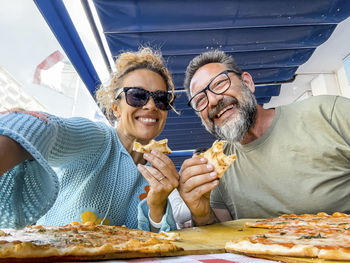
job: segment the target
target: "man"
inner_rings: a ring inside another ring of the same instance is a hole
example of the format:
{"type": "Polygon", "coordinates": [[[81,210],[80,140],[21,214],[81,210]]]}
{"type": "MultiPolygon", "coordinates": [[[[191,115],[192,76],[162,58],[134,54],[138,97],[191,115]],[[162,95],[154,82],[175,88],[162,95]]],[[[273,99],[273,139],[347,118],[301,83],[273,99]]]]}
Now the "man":
{"type": "Polygon", "coordinates": [[[185,87],[190,100],[189,104],[198,114],[207,130],[219,139],[226,140],[225,154],[237,154],[237,159],[229,168],[219,182],[214,168],[205,158],[193,157],[185,161],[180,172],[181,176],[179,186],[180,194],[191,211],[195,225],[202,225],[239,218],[263,218],[277,216],[284,213],[312,213],[322,211],[330,213],[337,211],[350,213],[350,100],[343,97],[329,96],[320,96],[273,109],[265,109],[256,103],[254,95],[254,83],[250,74],[238,68],[231,57],[220,51],[209,51],[191,60],[186,72],[185,87]]]}

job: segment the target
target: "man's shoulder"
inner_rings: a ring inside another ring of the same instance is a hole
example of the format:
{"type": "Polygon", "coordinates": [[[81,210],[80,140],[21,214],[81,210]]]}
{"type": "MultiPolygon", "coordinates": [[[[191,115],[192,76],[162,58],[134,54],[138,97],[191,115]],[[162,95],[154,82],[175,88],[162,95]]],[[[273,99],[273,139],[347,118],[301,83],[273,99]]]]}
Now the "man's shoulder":
{"type": "Polygon", "coordinates": [[[331,110],[334,106],[335,102],[340,98],[339,96],[331,95],[319,95],[317,96],[313,96],[306,99],[300,101],[294,102],[290,104],[282,106],[280,107],[290,110],[294,110],[298,111],[302,110],[304,112],[312,111],[318,109],[322,110],[323,111],[331,110]]]}

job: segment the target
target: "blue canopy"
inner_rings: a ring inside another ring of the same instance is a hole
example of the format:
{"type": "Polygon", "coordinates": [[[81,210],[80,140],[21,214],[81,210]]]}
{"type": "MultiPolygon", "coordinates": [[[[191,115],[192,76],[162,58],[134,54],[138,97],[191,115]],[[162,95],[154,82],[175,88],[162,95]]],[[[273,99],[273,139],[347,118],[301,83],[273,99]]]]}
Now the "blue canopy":
{"type": "MultiPolygon", "coordinates": [[[[188,63],[193,57],[207,50],[220,49],[232,55],[240,67],[252,75],[257,86],[255,94],[260,105],[270,101],[271,96],[279,96],[281,83],[293,82],[297,68],[308,60],[316,48],[328,39],[338,24],[350,15],[350,5],[348,0],[319,0],[315,1],[295,0],[282,1],[278,0],[174,0],[93,0],[110,50],[114,56],[125,50],[137,50],[141,44],[161,49],[173,76],[178,96],[175,106],[181,113],[180,117],[171,111],[165,127],[158,139],[168,138],[170,147],[174,152],[210,146],[215,139],[203,127],[199,118],[187,105],[188,100],[183,90],[184,73],[188,63]]],[[[34,0],[71,61],[92,95],[100,81],[68,14],[61,0],[34,0]]],[[[88,1],[82,0],[85,9],[93,28],[96,28],[88,1]]],[[[183,158],[173,155],[173,160],[177,166],[181,165],[183,158]]],[[[107,54],[102,48],[101,53],[107,54]]]]}

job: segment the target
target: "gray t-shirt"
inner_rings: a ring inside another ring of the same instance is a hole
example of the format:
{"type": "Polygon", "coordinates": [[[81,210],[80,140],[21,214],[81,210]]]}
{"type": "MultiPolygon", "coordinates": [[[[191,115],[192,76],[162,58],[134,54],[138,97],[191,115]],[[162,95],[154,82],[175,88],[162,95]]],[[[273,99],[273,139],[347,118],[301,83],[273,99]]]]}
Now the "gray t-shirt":
{"type": "Polygon", "coordinates": [[[233,145],[226,145],[225,150],[226,154],[237,153],[237,158],[223,176],[218,187],[211,192],[211,205],[215,208],[225,208],[229,210],[233,218],[264,218],[277,216],[284,213],[315,213],[321,211],[329,213],[337,211],[350,213],[350,100],[343,97],[327,96],[317,96],[303,101],[276,108],[273,122],[266,132],[258,139],[246,145],[237,144],[233,145]]]}

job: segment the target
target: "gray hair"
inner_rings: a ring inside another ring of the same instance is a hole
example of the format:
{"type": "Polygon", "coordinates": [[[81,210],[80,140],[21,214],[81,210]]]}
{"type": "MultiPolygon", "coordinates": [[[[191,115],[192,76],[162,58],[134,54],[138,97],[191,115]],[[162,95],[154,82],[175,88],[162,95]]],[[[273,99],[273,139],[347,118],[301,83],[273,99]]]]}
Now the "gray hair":
{"type": "Polygon", "coordinates": [[[214,63],[220,63],[224,65],[228,70],[233,70],[237,76],[241,79],[241,75],[243,72],[236,64],[232,56],[226,54],[225,52],[219,50],[215,50],[213,51],[209,51],[201,54],[192,59],[189,64],[186,70],[184,83],[184,87],[186,91],[188,98],[191,98],[190,87],[190,83],[196,71],[201,67],[207,64],[214,63]]]}

